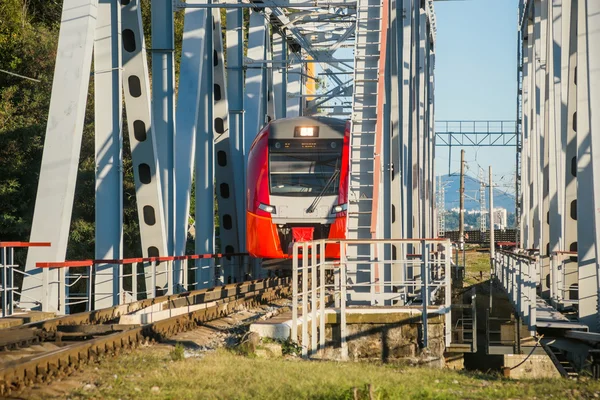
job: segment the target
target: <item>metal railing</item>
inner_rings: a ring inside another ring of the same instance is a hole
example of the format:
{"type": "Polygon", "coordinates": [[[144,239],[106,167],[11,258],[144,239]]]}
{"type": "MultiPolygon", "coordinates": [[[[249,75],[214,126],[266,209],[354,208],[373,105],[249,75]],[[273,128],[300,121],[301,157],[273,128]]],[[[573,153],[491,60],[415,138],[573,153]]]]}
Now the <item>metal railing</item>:
{"type": "Polygon", "coordinates": [[[565,251],[557,251],[550,254],[550,300],[555,307],[562,307],[566,305],[571,305],[578,304],[579,293],[578,292],[578,279],[577,256],[577,252],[565,251]],[[568,282],[575,282],[570,284],[568,282]]]}
{"type": "Polygon", "coordinates": [[[530,331],[535,331],[536,323],[537,293],[537,285],[540,280],[539,275],[539,263],[537,258],[502,250],[496,250],[493,262],[494,274],[505,290],[511,303],[530,331]]]}
{"type": "Polygon", "coordinates": [[[309,357],[324,349],[326,344],[325,325],[327,313],[337,315],[340,327],[341,359],[346,360],[348,356],[346,313],[353,307],[367,304],[378,307],[402,307],[420,312],[422,317],[422,347],[428,347],[428,317],[432,314],[441,314],[445,318],[444,341],[448,347],[451,341],[451,293],[450,278],[451,242],[446,239],[409,239],[405,240],[320,240],[294,243],[292,281],[293,292],[291,337],[294,342],[299,340],[298,325],[301,324],[301,348],[303,357],[309,357]],[[340,260],[326,260],[325,255],[328,246],[339,248],[340,260]],[[371,257],[352,255],[366,253],[356,251],[357,246],[371,246],[371,257]]]}
{"type": "MultiPolygon", "coordinates": [[[[245,263],[248,255],[244,253],[226,254],[200,254],[181,256],[137,258],[114,260],[91,260],[56,262],[36,262],[36,270],[28,272],[23,271],[14,264],[14,248],[7,245],[13,242],[0,242],[0,261],[1,277],[2,317],[13,315],[16,304],[24,301],[41,307],[41,311],[56,311],[60,314],[68,314],[72,312],[93,310],[98,300],[105,300],[106,306],[113,306],[143,299],[183,292],[192,289],[217,286],[231,283],[221,273],[225,265],[230,266],[245,263]],[[16,282],[27,276],[35,283],[35,289],[41,296],[34,298],[19,290],[16,282]],[[99,280],[112,281],[112,290],[100,291],[96,284],[99,280]],[[166,274],[168,284],[164,287],[156,286],[157,278],[166,274]],[[59,299],[55,310],[50,301],[51,293],[57,293],[59,299]],[[181,284],[173,284],[174,270],[181,274],[181,284]]],[[[14,247],[30,247],[34,245],[51,245],[47,243],[16,246],[14,247]]]]}
{"type": "Polygon", "coordinates": [[[1,300],[0,305],[2,309],[2,317],[11,316],[14,312],[14,295],[17,291],[15,277],[15,272],[17,267],[15,260],[15,249],[19,248],[20,249],[32,247],[50,247],[52,243],[40,242],[0,242],[0,266],[1,272],[0,277],[1,281],[0,290],[0,294],[1,300]]]}

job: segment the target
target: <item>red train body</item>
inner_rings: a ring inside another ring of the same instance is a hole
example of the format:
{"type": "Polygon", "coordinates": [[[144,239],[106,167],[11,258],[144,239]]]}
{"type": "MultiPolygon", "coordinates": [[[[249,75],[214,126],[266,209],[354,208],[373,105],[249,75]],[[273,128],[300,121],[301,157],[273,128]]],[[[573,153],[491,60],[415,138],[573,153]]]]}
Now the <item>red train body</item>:
{"type": "MultiPolygon", "coordinates": [[[[339,119],[320,117],[298,117],[272,121],[264,127],[253,142],[248,157],[246,194],[247,206],[247,250],[252,256],[262,258],[287,258],[291,256],[292,244],[297,241],[328,238],[333,239],[344,239],[346,234],[348,190],[349,150],[349,123],[339,119]]],[[[326,258],[339,258],[339,245],[326,245],[326,258]]]]}

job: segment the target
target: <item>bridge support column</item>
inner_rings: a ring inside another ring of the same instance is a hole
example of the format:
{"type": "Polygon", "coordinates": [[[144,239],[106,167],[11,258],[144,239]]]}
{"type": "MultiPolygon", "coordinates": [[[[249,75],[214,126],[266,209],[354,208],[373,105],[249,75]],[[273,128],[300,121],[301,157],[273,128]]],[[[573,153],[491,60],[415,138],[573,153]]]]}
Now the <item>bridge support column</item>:
{"type": "Polygon", "coordinates": [[[593,0],[579,0],[578,5],[577,38],[577,123],[578,165],[577,178],[579,182],[577,201],[579,283],[579,320],[588,325],[591,332],[600,332],[599,309],[599,260],[598,255],[600,243],[600,151],[600,98],[600,50],[597,45],[600,41],[600,32],[597,28],[600,24],[600,3],[593,0]]]}
{"type": "MultiPolygon", "coordinates": [[[[122,72],[121,11],[118,3],[111,0],[99,0],[94,52],[94,77],[95,115],[103,117],[95,119],[95,160],[96,164],[95,189],[95,256],[97,260],[118,260],[123,258],[122,242],[123,236],[123,185],[122,162],[122,72]]],[[[95,272],[94,309],[100,309],[119,304],[121,295],[119,284],[122,273],[122,265],[114,264],[97,264],[95,272]]]]}
{"type": "MultiPolygon", "coordinates": [[[[21,300],[21,305],[25,307],[35,307],[40,303],[50,312],[58,309],[58,285],[51,285],[47,294],[43,293],[40,269],[36,269],[36,263],[46,261],[63,261],[66,255],[78,167],[90,74],[97,15],[97,0],[65,0],[63,6],[54,77],[39,180],[30,238],[30,242],[51,242],[51,247],[31,248],[28,253],[25,271],[34,275],[24,277],[21,300]]],[[[49,281],[57,281],[58,274],[56,270],[49,272],[49,281]]]]}

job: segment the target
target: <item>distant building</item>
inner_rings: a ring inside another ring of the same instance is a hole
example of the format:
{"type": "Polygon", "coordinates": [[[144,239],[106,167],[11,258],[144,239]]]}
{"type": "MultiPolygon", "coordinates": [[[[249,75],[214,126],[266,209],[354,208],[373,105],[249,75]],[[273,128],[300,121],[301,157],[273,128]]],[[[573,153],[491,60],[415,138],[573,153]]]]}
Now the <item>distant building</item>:
{"type": "Polygon", "coordinates": [[[507,210],[504,208],[494,208],[493,217],[494,225],[495,229],[506,229],[507,225],[508,225],[507,210]]]}

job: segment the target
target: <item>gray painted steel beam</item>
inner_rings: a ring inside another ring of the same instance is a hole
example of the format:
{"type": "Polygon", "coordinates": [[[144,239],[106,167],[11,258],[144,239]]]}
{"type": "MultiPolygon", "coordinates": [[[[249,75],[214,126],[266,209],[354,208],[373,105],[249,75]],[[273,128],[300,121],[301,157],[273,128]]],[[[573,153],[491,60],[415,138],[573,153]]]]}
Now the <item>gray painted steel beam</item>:
{"type": "MultiPolygon", "coordinates": [[[[167,251],[160,175],[157,170],[156,144],[150,109],[150,84],[146,56],[146,51],[142,25],[141,9],[139,0],[132,0],[121,8],[123,36],[123,68],[124,96],[136,192],[136,197],[142,247],[142,256],[147,257],[166,256],[167,251]]],[[[172,289],[168,283],[171,279],[165,272],[156,277],[156,285],[162,288],[172,289]]],[[[152,290],[152,267],[147,265],[145,269],[146,275],[146,290],[152,290]]],[[[156,267],[162,271],[166,271],[166,264],[162,263],[156,267]]]]}
{"type": "MultiPolygon", "coordinates": [[[[245,91],[245,106],[244,125],[245,129],[244,146],[245,162],[247,162],[247,156],[251,145],[256,136],[265,123],[266,111],[264,107],[266,93],[264,93],[263,78],[264,80],[264,70],[262,66],[256,67],[248,68],[246,72],[245,91]]],[[[251,59],[264,59],[265,52],[266,26],[266,21],[260,12],[250,11],[250,22],[248,38],[248,47],[247,56],[251,59]]]]}
{"type": "MultiPolygon", "coordinates": [[[[235,178],[235,171],[232,162],[233,158],[229,124],[228,90],[226,86],[225,67],[223,56],[223,45],[221,30],[220,14],[218,10],[213,10],[213,30],[212,34],[213,42],[212,57],[208,58],[213,61],[213,91],[214,109],[212,117],[212,128],[214,140],[216,190],[220,228],[220,240],[223,253],[240,253],[239,222],[246,216],[237,214],[237,193],[234,187],[240,183],[235,178]]],[[[243,265],[233,265],[231,260],[225,260],[226,270],[231,279],[243,279],[246,272],[243,265]]]]}
{"type": "Polygon", "coordinates": [[[412,72],[411,65],[413,48],[411,39],[412,31],[412,14],[413,0],[402,0],[402,6],[397,9],[399,24],[399,38],[398,43],[402,43],[402,48],[398,52],[398,66],[400,69],[400,86],[398,90],[400,97],[399,101],[402,106],[401,113],[401,165],[400,169],[402,177],[401,187],[402,197],[401,209],[402,231],[402,238],[408,238],[412,237],[413,213],[411,208],[412,202],[412,179],[411,150],[412,108],[412,72]]]}
{"type": "MultiPolygon", "coordinates": [[[[576,77],[577,55],[577,0],[563,0],[563,47],[561,56],[562,60],[561,97],[563,120],[561,145],[565,155],[563,172],[565,185],[564,190],[564,200],[562,209],[564,217],[564,231],[563,250],[572,251],[577,251],[577,133],[575,129],[577,114],[577,82],[576,77]]],[[[562,284],[568,288],[578,286],[578,261],[570,259],[565,264],[564,269],[569,279],[562,284]]]]}
{"type": "MultiPolygon", "coordinates": [[[[286,117],[287,105],[286,107],[287,97],[287,68],[284,66],[273,71],[273,80],[275,111],[275,119],[284,118],[286,117]]],[[[274,61],[287,61],[287,42],[279,32],[273,32],[273,57],[274,61]]]]}
{"type": "MultiPolygon", "coordinates": [[[[95,257],[98,261],[102,259],[115,260],[122,259],[123,218],[122,131],[122,82],[121,11],[118,3],[111,0],[99,0],[94,48],[94,97],[95,115],[100,117],[95,119],[95,161],[96,165],[95,188],[95,257]]],[[[121,291],[119,277],[123,266],[112,264],[101,264],[96,266],[94,288],[94,309],[100,309],[119,304],[121,291]]]]}
{"type": "MultiPolygon", "coordinates": [[[[196,137],[195,176],[195,189],[196,193],[195,214],[195,223],[196,233],[195,250],[197,254],[209,254],[215,252],[215,226],[214,222],[215,206],[215,172],[213,114],[214,109],[213,66],[213,50],[214,42],[213,17],[212,10],[203,15],[206,21],[203,39],[204,43],[202,57],[203,72],[201,78],[196,137]]],[[[195,263],[196,271],[196,280],[198,288],[206,288],[226,283],[221,276],[223,271],[216,272],[214,260],[199,260],[195,263]]]]}
{"type": "MultiPolygon", "coordinates": [[[[175,176],[175,221],[174,254],[178,256],[186,254],[186,247],[190,222],[190,202],[196,154],[196,138],[201,135],[198,131],[198,125],[204,124],[204,120],[200,116],[200,99],[201,83],[204,79],[206,66],[204,62],[205,56],[206,30],[208,12],[204,9],[197,9],[187,8],[184,13],[184,28],[182,42],[182,54],[180,63],[179,86],[177,95],[176,122],[177,129],[174,139],[175,152],[176,156],[174,160],[175,176]]],[[[214,249],[214,241],[209,240],[214,234],[208,235],[208,239],[203,240],[213,223],[211,218],[207,222],[205,218],[201,218],[195,225],[195,233],[197,242],[204,243],[204,247],[197,248],[201,254],[212,253],[214,249]]],[[[207,161],[210,148],[203,148],[200,152],[201,159],[200,164],[207,161]]],[[[183,268],[183,262],[176,262],[178,269],[183,268]]],[[[204,206],[204,201],[195,200],[204,206]]],[[[197,185],[204,186],[196,179],[197,185]]],[[[197,222],[199,216],[194,212],[197,222]]],[[[205,287],[196,285],[196,288],[205,287]]],[[[196,278],[197,283],[201,282],[196,278]]]]}
{"type": "Polygon", "coordinates": [[[244,33],[243,10],[227,10],[226,22],[227,26],[226,40],[227,48],[227,92],[229,107],[229,118],[231,161],[234,171],[235,181],[239,183],[234,186],[236,193],[236,201],[238,220],[238,230],[240,250],[244,251],[246,247],[245,231],[246,227],[245,218],[246,213],[245,194],[246,188],[245,163],[244,114],[245,90],[243,66],[244,52],[244,33]]]}
{"type": "MultiPolygon", "coordinates": [[[[175,168],[174,156],[175,146],[174,142],[175,128],[175,94],[174,27],[173,0],[152,0],[151,4],[152,32],[152,121],[156,139],[156,146],[158,158],[158,170],[161,180],[165,229],[166,235],[167,254],[171,256],[174,252],[175,222],[175,168]]],[[[175,283],[181,283],[181,274],[173,275],[175,283]]]]}
{"type": "MultiPolygon", "coordinates": [[[[34,275],[24,277],[22,289],[21,305],[25,307],[35,307],[41,303],[47,311],[58,310],[58,285],[51,285],[46,292],[42,287],[40,270],[36,268],[36,262],[63,261],[66,255],[77,174],[91,66],[93,45],[95,34],[97,14],[97,0],[65,0],[63,4],[55,70],[37,193],[30,238],[30,242],[51,242],[51,248],[36,247],[29,249],[25,271],[34,275]]],[[[54,270],[49,272],[49,280],[56,281],[59,273],[54,270]]]]}
{"type": "Polygon", "coordinates": [[[600,332],[599,310],[598,306],[599,296],[599,260],[598,256],[600,241],[600,140],[598,133],[600,131],[600,73],[598,67],[600,63],[600,50],[597,45],[600,41],[600,3],[594,0],[578,0],[577,85],[577,142],[578,146],[577,173],[578,184],[577,209],[579,281],[579,321],[589,326],[591,332],[600,332]]]}

